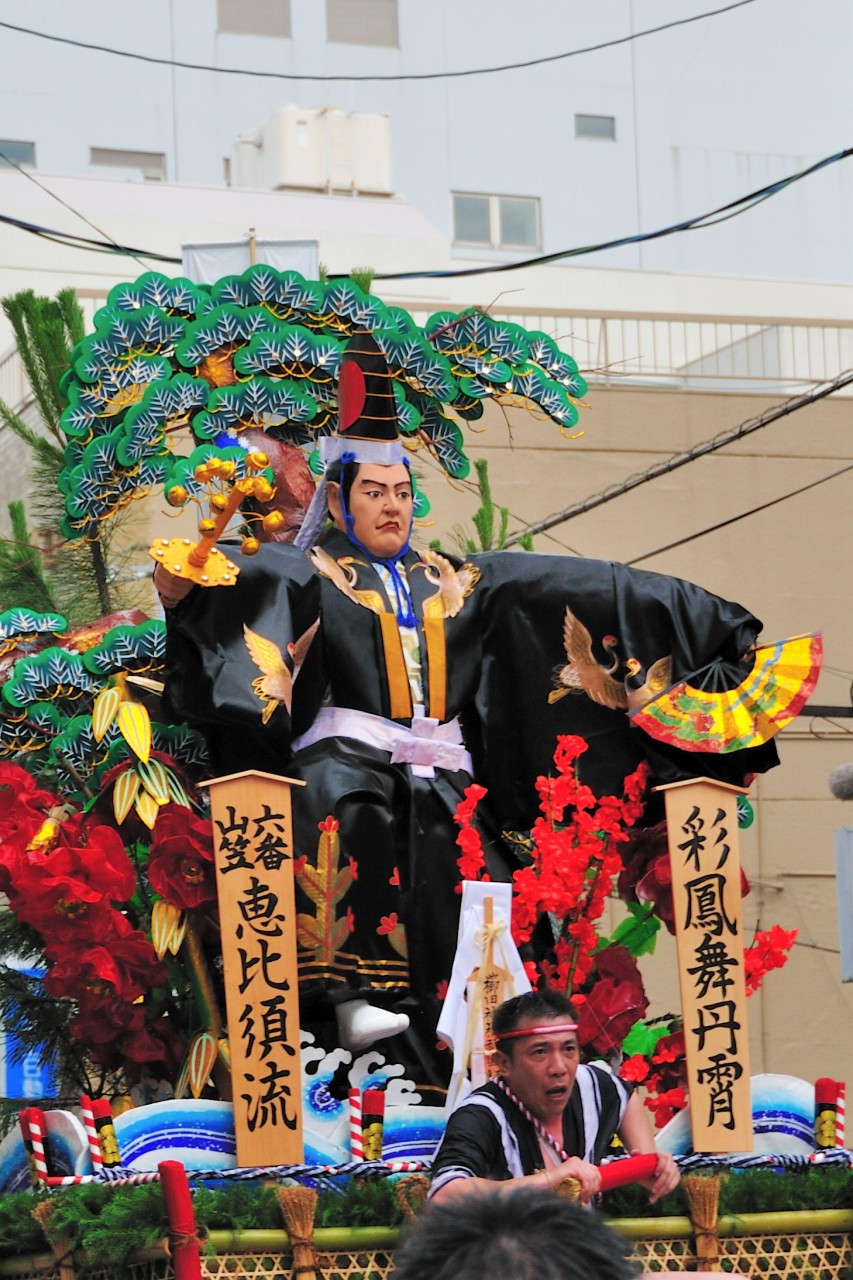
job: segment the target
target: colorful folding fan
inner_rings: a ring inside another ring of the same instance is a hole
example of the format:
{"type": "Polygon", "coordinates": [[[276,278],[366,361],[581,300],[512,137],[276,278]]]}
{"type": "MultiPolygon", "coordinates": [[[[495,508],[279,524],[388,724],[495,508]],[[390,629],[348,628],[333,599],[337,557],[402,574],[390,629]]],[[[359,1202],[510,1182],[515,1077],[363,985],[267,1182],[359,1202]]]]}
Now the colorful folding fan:
{"type": "Polygon", "coordinates": [[[711,752],[723,754],[766,743],[798,714],[815,688],[819,674],[822,652],[822,637],[818,634],[795,637],[756,647],[754,665],[748,676],[736,687],[718,692],[706,691],[689,682],[710,673],[710,667],[678,682],[630,714],[633,722],[655,739],[685,750],[711,752]]]}

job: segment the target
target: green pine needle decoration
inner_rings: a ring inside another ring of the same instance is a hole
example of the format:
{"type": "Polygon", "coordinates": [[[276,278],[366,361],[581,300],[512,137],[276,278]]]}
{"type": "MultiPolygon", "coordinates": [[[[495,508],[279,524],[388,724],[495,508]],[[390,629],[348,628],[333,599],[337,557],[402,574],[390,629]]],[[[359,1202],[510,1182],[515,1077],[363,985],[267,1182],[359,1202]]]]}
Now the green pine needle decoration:
{"type": "MultiPolygon", "coordinates": [[[[457,547],[465,554],[505,549],[508,534],[509,508],[495,505],[492,495],[488,460],[481,458],[474,461],[480,505],[471,517],[476,537],[472,537],[461,525],[454,528],[452,538],[457,547]]],[[[525,551],[533,551],[533,536],[528,534],[518,536],[517,543],[525,551]]],[[[431,550],[442,551],[442,546],[439,541],[434,541],[430,543],[431,550]]]]}
{"type": "Polygon", "coordinates": [[[10,540],[0,542],[0,596],[5,608],[27,608],[39,612],[59,612],[59,602],[42,566],[42,556],[30,539],[23,503],[16,501],[9,504],[11,535],[10,540]]]}
{"type": "MultiPolygon", "coordinates": [[[[0,399],[0,427],[9,428],[30,451],[32,492],[28,521],[19,502],[11,505],[12,537],[0,554],[0,600],[5,609],[19,604],[64,613],[72,624],[88,622],[117,608],[132,606],[132,598],[116,603],[114,583],[122,571],[110,547],[125,517],[123,513],[111,520],[98,541],[67,548],[58,530],[62,513],[57,481],[63,466],[65,440],[58,421],[68,402],[59,383],[68,368],[70,349],[85,336],[84,317],[72,289],[61,291],[55,299],[39,297],[29,289],[2,300],[3,309],[12,326],[39,415],[39,422],[32,426],[0,399]],[[28,522],[36,530],[32,537],[27,529],[28,522]]],[[[135,590],[141,596],[145,588],[135,590]]]]}
{"type": "MultiPolygon", "coordinates": [[[[54,1210],[48,1228],[53,1239],[69,1238],[73,1248],[85,1250],[94,1266],[123,1267],[135,1250],[149,1247],[168,1234],[167,1218],[159,1184],[125,1187],[91,1184],[67,1189],[53,1197],[54,1210]]],[[[826,1168],[780,1173],[765,1169],[726,1173],[721,1180],[720,1211],[722,1215],[853,1207],[853,1169],[826,1168]]],[[[200,1188],[194,1194],[194,1211],[199,1230],[284,1230],[273,1187],[233,1185],[219,1189],[200,1188]]],[[[328,1189],[320,1194],[315,1221],[317,1227],[399,1226],[402,1218],[389,1180],[370,1182],[346,1181],[343,1192],[328,1189]]],[[[0,1258],[45,1252],[45,1236],[29,1214],[43,1193],[19,1192],[0,1196],[0,1258]]],[[[604,1197],[603,1210],[609,1218],[687,1216],[687,1199],[679,1188],[655,1207],[648,1204],[648,1192],[639,1186],[620,1188],[604,1197]]]]}
{"type": "Polygon", "coordinates": [[[357,267],[350,270],[350,277],[357,286],[365,293],[370,293],[374,277],[376,273],[374,268],[366,267],[357,267]]]}

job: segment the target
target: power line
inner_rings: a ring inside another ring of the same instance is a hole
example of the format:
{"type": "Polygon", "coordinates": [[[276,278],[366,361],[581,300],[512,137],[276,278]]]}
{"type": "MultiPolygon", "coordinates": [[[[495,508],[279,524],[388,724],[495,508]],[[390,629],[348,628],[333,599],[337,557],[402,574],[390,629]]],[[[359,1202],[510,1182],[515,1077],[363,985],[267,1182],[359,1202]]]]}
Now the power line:
{"type": "Polygon", "coordinates": [[[707,441],[702,442],[683,452],[676,454],[649,468],[609,487],[598,494],[585,499],[528,526],[507,538],[506,546],[515,545],[523,534],[537,534],[594,509],[642,485],[678,469],[702,457],[706,456],[836,392],[853,381],[853,370],[848,370],[835,379],[763,413],[707,441]]]}
{"type": "Polygon", "coordinates": [[[376,273],[374,280],[466,277],[504,272],[541,265],[605,250],[639,244],[687,231],[700,230],[739,215],[797,182],[832,164],[837,163],[853,154],[853,147],[821,159],[804,169],[705,213],[649,233],[639,233],[610,241],[552,253],[509,263],[467,269],[398,273],[376,273]]]}
{"type": "Polygon", "coordinates": [[[438,72],[395,74],[329,74],[315,75],[302,73],[297,74],[202,64],[153,56],[56,35],[7,22],[0,22],[1,27],[56,43],[157,65],[189,70],[289,81],[338,82],[379,82],[422,81],[459,78],[500,73],[544,65],[618,46],[645,37],[726,13],[755,2],[755,0],[736,0],[726,6],[686,18],[676,20],[642,31],[577,49],[515,63],[503,64],[490,67],[438,72]]]}
{"type": "MultiPolygon", "coordinates": [[[[9,217],[2,220],[59,243],[64,243],[63,236],[69,240],[81,242],[80,247],[94,246],[97,252],[116,252],[126,256],[134,257],[144,269],[146,264],[136,255],[142,251],[133,250],[119,244],[111,235],[93,222],[89,217],[73,206],[39,180],[31,173],[0,149],[0,159],[13,168],[104,238],[108,244],[102,245],[90,238],[76,236],[72,233],[51,232],[47,229],[9,217]]],[[[169,258],[177,263],[180,259],[169,258]]]]}
{"type": "MultiPolygon", "coordinates": [[[[492,264],[481,267],[447,270],[376,273],[375,281],[472,277],[522,269],[659,239],[682,232],[702,229],[741,214],[793,184],[832,164],[837,163],[853,155],[853,147],[824,158],[805,169],[758,190],[691,219],[656,230],[504,264],[492,264]]],[[[73,247],[96,252],[112,252],[127,256],[139,256],[159,261],[178,264],[181,258],[118,244],[114,241],[104,245],[85,237],[44,227],[0,213],[0,221],[36,235],[62,243],[66,240],[76,242],[73,247]]],[[[333,280],[349,278],[348,273],[332,273],[328,278],[333,280]]]]}
{"type": "Polygon", "coordinates": [[[634,565],[679,547],[759,513],[810,490],[853,470],[852,463],[830,474],[734,516],[667,544],[625,562],[628,565],[634,565]]]}

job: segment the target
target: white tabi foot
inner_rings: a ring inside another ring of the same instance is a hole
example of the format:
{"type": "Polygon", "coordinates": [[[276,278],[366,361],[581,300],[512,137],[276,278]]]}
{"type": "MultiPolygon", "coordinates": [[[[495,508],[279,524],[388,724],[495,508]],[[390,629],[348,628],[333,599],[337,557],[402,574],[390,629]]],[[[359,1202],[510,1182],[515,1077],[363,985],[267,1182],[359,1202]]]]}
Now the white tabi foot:
{"type": "Polygon", "coordinates": [[[377,1041],[405,1031],[410,1024],[407,1015],[393,1013],[381,1008],[370,1005],[365,999],[357,999],[337,1005],[336,1010],[339,1044],[352,1053],[359,1053],[377,1041]]]}

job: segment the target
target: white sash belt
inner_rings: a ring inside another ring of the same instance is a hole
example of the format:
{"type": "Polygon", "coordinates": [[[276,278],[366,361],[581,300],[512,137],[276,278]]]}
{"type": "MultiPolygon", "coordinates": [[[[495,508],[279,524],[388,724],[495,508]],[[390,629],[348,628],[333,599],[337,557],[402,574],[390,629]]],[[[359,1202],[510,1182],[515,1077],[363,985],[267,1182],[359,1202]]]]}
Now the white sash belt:
{"type": "Polygon", "coordinates": [[[415,715],[410,728],[369,713],[347,708],[328,707],[321,709],[310,729],[292,742],[293,749],[297,751],[329,738],[350,738],[390,753],[392,763],[405,763],[411,766],[414,775],[427,778],[433,777],[437,766],[452,772],[464,770],[473,775],[473,762],[462,740],[461,727],[457,718],[445,723],[423,716],[421,708],[415,707],[415,715]]]}

